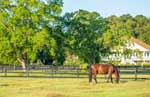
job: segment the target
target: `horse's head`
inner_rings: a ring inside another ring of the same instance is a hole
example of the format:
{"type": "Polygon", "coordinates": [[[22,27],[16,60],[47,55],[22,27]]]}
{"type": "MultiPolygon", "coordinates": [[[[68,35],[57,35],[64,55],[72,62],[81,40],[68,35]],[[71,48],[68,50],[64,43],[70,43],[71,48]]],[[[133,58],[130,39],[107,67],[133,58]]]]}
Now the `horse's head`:
{"type": "Polygon", "coordinates": [[[116,83],[120,83],[119,82],[120,77],[119,72],[117,68],[115,68],[115,77],[116,83]]]}
{"type": "Polygon", "coordinates": [[[116,79],[116,83],[119,83],[119,79],[120,78],[116,79]]]}

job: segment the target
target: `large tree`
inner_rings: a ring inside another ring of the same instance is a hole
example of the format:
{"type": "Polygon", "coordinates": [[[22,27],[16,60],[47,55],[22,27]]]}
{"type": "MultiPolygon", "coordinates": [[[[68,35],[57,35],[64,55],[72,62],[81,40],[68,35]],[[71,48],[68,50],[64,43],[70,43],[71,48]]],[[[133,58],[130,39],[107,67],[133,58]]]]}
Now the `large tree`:
{"type": "MultiPolygon", "coordinates": [[[[124,15],[120,17],[118,17],[114,15],[106,18],[108,25],[108,31],[107,29],[106,33],[103,34],[103,38],[104,42],[103,40],[104,45],[108,45],[106,46],[111,49],[110,52],[103,54],[106,55],[111,61],[113,57],[109,55],[125,56],[127,52],[126,48],[125,44],[126,46],[126,41],[127,43],[129,39],[130,39],[132,31],[133,31],[132,26],[134,26],[134,22],[132,22],[132,15],[131,17],[128,13],[127,15],[124,15]]],[[[119,56],[116,60],[117,61],[121,60],[120,59],[119,56]]],[[[113,61],[115,61],[114,58],[113,61]]]]}
{"type": "Polygon", "coordinates": [[[36,60],[39,52],[45,49],[47,50],[47,54],[53,57],[55,55],[56,41],[52,36],[49,31],[47,27],[50,27],[54,25],[57,19],[56,17],[60,14],[61,10],[62,2],[62,0],[1,0],[0,3],[0,53],[0,62],[6,64],[16,64],[20,63],[25,71],[26,71],[26,65],[28,61],[30,63],[36,60]]]}
{"type": "Polygon", "coordinates": [[[102,42],[102,35],[104,31],[105,33],[106,27],[106,23],[104,19],[98,13],[94,12],[89,12],[84,10],[80,10],[73,13],[67,13],[64,17],[64,19],[66,27],[64,27],[64,29],[65,33],[68,38],[68,41],[69,47],[72,53],[76,55],[85,62],[90,64],[93,63],[98,63],[100,60],[100,55],[104,50],[104,48],[102,42]]]}

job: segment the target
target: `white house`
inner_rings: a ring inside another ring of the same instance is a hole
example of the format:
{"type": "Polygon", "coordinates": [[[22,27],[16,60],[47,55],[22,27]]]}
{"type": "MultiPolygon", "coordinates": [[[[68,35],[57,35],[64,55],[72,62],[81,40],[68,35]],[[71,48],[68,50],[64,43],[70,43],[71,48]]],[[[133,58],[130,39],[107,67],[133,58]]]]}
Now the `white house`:
{"type": "Polygon", "coordinates": [[[126,47],[134,51],[136,50],[140,50],[138,51],[141,52],[140,58],[138,54],[138,53],[135,52],[131,54],[130,60],[133,60],[135,62],[150,62],[150,45],[147,44],[133,37],[130,39],[131,43],[131,44],[126,47]]]}
{"type": "MultiPolygon", "coordinates": [[[[140,40],[136,39],[137,38],[132,37],[127,43],[125,48],[129,49],[131,52],[128,56],[129,57],[122,56],[122,55],[121,53],[116,55],[115,54],[115,53],[107,57],[103,58],[103,61],[109,61],[110,59],[112,60],[116,60],[121,62],[121,64],[131,63],[132,64],[136,64],[138,62],[142,62],[142,63],[146,62],[150,62],[150,45],[149,45],[145,43],[140,40]]],[[[121,49],[120,49],[121,51],[123,50],[121,49]]]]}

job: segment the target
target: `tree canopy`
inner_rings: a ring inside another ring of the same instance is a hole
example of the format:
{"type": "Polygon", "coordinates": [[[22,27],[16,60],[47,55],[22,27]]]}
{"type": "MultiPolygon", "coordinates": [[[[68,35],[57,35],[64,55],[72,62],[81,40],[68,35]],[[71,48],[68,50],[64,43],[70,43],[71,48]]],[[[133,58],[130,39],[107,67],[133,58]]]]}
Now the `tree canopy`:
{"type": "Polygon", "coordinates": [[[0,62],[6,64],[18,64],[19,61],[24,66],[27,62],[30,63],[37,60],[38,56],[38,53],[43,50],[47,50],[46,54],[53,57],[56,53],[55,54],[55,49],[57,45],[57,43],[55,39],[51,34],[49,29],[53,29],[53,26],[57,24],[57,17],[60,15],[61,11],[62,1],[60,0],[10,0],[1,0],[0,3],[0,40],[1,44],[0,49],[0,62]]]}
{"type": "Polygon", "coordinates": [[[0,63],[7,64],[23,64],[25,65],[31,63],[36,63],[39,61],[45,64],[52,64],[63,65],[64,61],[66,60],[67,54],[72,54],[79,57],[79,59],[84,60],[85,63],[99,63],[102,56],[110,52],[110,48],[123,45],[126,40],[132,36],[141,40],[149,44],[150,44],[150,37],[149,39],[150,33],[149,31],[150,27],[150,18],[146,17],[142,15],[138,15],[134,17],[129,14],[126,14],[119,17],[114,15],[105,18],[101,17],[99,13],[95,12],[92,12],[84,10],[79,10],[74,12],[66,13],[62,16],[60,15],[62,11],[63,1],[61,0],[1,0],[0,3],[0,63]]]}
{"type": "Polygon", "coordinates": [[[71,51],[85,61],[85,62],[90,63],[94,63],[99,62],[100,58],[100,54],[103,50],[102,38],[102,34],[105,32],[106,28],[106,24],[105,19],[101,17],[98,13],[94,12],[89,12],[84,10],[80,10],[73,13],[67,13],[64,17],[64,18],[66,25],[65,32],[68,36],[67,38],[69,42],[69,47],[71,51]]]}

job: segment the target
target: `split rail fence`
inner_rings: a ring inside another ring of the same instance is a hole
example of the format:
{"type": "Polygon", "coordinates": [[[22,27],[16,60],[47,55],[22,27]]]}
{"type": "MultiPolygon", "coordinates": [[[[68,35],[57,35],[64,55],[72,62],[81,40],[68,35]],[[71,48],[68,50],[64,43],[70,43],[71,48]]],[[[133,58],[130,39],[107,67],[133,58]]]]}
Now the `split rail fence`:
{"type": "MultiPolygon", "coordinates": [[[[15,66],[10,65],[8,66],[4,65],[0,65],[0,77],[26,77],[45,78],[88,78],[88,69],[83,69],[79,67],[75,66],[51,66],[47,65],[41,66],[37,65],[33,66],[28,66],[27,71],[26,73],[23,73],[21,66],[15,66]]],[[[123,79],[136,79],[134,80],[141,79],[150,79],[150,66],[121,66],[117,66],[118,69],[120,73],[120,78],[123,79]]],[[[101,78],[105,78],[106,76],[104,75],[100,75],[97,77],[101,78]]]]}

